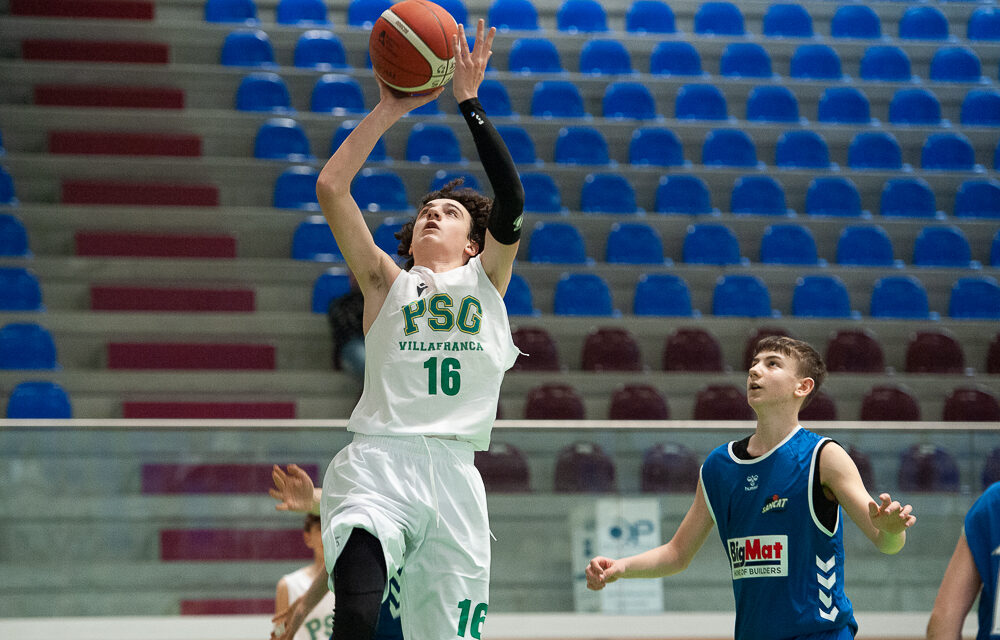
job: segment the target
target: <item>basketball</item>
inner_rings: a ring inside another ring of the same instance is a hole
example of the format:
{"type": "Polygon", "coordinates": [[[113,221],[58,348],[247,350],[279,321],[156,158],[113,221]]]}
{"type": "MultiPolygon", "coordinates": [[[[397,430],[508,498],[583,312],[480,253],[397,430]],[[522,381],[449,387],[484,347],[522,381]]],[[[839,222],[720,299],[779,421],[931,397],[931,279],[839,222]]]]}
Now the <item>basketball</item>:
{"type": "Polygon", "coordinates": [[[454,75],[455,63],[452,47],[452,38],[457,32],[457,22],[443,7],[427,0],[402,0],[384,11],[373,27],[369,42],[369,53],[375,73],[389,86],[399,91],[410,94],[425,92],[446,84],[454,75]]]}

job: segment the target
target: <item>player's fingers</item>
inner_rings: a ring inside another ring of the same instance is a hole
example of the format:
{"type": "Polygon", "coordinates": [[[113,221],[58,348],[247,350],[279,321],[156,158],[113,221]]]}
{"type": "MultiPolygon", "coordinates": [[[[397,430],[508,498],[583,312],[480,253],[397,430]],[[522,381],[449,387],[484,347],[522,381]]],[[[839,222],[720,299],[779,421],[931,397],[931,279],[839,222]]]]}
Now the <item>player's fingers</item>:
{"type": "Polygon", "coordinates": [[[887,506],[886,512],[890,514],[896,514],[900,513],[902,507],[901,507],[900,503],[896,501],[892,501],[888,507],[887,506]]]}
{"type": "Polygon", "coordinates": [[[901,517],[906,518],[910,514],[912,510],[912,506],[910,505],[906,505],[904,506],[903,506],[899,513],[901,517]]]}
{"type": "Polygon", "coordinates": [[[886,493],[882,493],[879,497],[881,501],[881,509],[883,510],[890,504],[892,500],[890,494],[886,493]]]}

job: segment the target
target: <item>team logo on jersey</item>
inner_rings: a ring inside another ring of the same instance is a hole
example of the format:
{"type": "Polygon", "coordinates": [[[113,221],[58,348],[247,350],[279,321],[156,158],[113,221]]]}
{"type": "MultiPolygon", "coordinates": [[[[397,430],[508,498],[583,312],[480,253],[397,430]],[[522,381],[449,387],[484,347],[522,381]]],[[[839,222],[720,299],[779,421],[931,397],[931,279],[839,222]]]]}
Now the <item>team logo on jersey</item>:
{"type": "Polygon", "coordinates": [[[727,545],[732,571],[733,580],[760,577],[784,577],[788,575],[788,537],[784,535],[767,535],[727,539],[727,545]]]}
{"type": "Polygon", "coordinates": [[[765,514],[772,511],[783,511],[785,508],[789,498],[782,498],[775,494],[774,493],[767,501],[761,511],[761,514],[765,514]]]}
{"type": "Polygon", "coordinates": [[[428,286],[426,283],[422,282],[419,282],[416,287],[417,291],[417,295],[420,296],[427,290],[428,286]]]}
{"type": "Polygon", "coordinates": [[[745,491],[753,491],[759,489],[758,481],[759,477],[755,474],[756,475],[750,475],[746,477],[747,485],[745,485],[745,491]]]}

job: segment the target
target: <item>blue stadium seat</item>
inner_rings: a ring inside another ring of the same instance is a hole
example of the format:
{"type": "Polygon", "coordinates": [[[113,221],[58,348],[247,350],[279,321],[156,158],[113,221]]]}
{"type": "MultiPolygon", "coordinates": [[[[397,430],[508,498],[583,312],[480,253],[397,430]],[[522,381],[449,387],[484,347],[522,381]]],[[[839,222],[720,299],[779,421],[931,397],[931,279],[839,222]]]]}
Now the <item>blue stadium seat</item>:
{"type": "Polygon", "coordinates": [[[686,214],[693,215],[714,213],[715,209],[711,205],[710,195],[706,183],[696,175],[671,175],[661,177],[656,194],[656,209],[657,213],[686,214]]]}
{"type": "Polygon", "coordinates": [[[976,9],[969,17],[967,23],[967,38],[970,40],[1000,40],[1000,9],[994,6],[984,6],[976,9]]]}
{"type": "Polygon", "coordinates": [[[800,317],[844,318],[853,317],[847,287],[839,277],[832,275],[812,275],[798,278],[793,292],[792,303],[792,315],[800,317]]]}
{"type": "Polygon", "coordinates": [[[694,30],[696,34],[711,35],[741,35],[745,33],[743,16],[740,10],[736,5],[729,2],[704,2],[698,9],[694,18],[694,30]]]}
{"type": "Polygon", "coordinates": [[[508,59],[508,70],[517,73],[558,73],[564,71],[560,55],[555,45],[551,40],[539,38],[518,38],[511,46],[508,59]]]}
{"type": "Polygon", "coordinates": [[[799,4],[774,4],[769,6],[763,18],[763,32],[765,36],[774,37],[810,38],[814,36],[812,18],[808,11],[799,4]]]}
{"type": "Polygon", "coordinates": [[[759,256],[760,262],[767,264],[798,265],[819,265],[816,243],[813,234],[807,227],[796,224],[777,224],[768,226],[762,235],[759,256]]]}
{"type": "MultiPolygon", "coordinates": [[[[351,287],[349,276],[344,268],[333,268],[319,275],[314,282],[311,299],[311,313],[324,314],[328,313],[329,307],[331,302],[347,293],[351,287]]],[[[390,254],[395,256],[395,248],[390,254]]]]}
{"type": "Polygon", "coordinates": [[[701,56],[691,43],[682,41],[664,41],[655,45],[650,57],[650,73],[655,75],[700,76],[704,75],[702,69],[701,56]]]}
{"type": "Polygon", "coordinates": [[[455,19],[456,23],[471,26],[475,23],[470,23],[467,9],[463,0],[436,0],[438,5],[443,8],[455,19]]]}
{"type": "MultiPolygon", "coordinates": [[[[961,124],[969,126],[1000,126],[1000,93],[995,91],[974,89],[968,92],[963,100],[961,108],[961,124]]],[[[994,168],[998,168],[995,163],[994,168]]]]}
{"type": "Polygon", "coordinates": [[[915,319],[927,319],[931,317],[926,290],[917,278],[911,275],[882,277],[876,281],[872,291],[870,305],[870,316],[880,318],[915,319]]]}
{"type": "Polygon", "coordinates": [[[373,212],[382,211],[405,211],[411,208],[404,183],[401,177],[394,172],[390,171],[365,168],[353,179],[351,186],[351,194],[361,210],[373,212]]]}
{"type": "Polygon", "coordinates": [[[273,72],[260,72],[250,74],[241,79],[235,98],[236,109],[240,111],[265,111],[285,113],[292,111],[290,94],[282,78],[273,72]]]}
{"type": "Polygon", "coordinates": [[[509,151],[514,162],[520,164],[534,164],[539,161],[534,143],[529,133],[522,127],[515,125],[499,125],[495,127],[509,151]]]}
{"type": "Polygon", "coordinates": [[[932,134],[927,138],[921,152],[921,168],[925,170],[971,171],[976,170],[975,153],[971,143],[967,137],[959,132],[932,134]]]}
{"type": "Polygon", "coordinates": [[[567,81],[556,81],[550,80],[536,83],[533,90],[531,105],[532,115],[536,117],[577,118],[583,118],[587,116],[584,107],[582,95],[574,83],[567,81]]]}
{"type": "Polygon", "coordinates": [[[488,24],[495,27],[500,31],[535,31],[539,30],[537,10],[531,0],[494,0],[488,9],[488,24]]]}
{"type": "Polygon", "coordinates": [[[449,126],[419,122],[412,128],[407,140],[406,151],[406,160],[410,162],[418,162],[423,164],[434,163],[458,163],[462,161],[460,145],[456,135],[449,126]]]}
{"type": "Polygon", "coordinates": [[[0,267],[0,311],[45,311],[42,301],[42,293],[37,277],[27,269],[19,267],[0,267]]]}
{"type": "Polygon", "coordinates": [[[959,227],[951,226],[929,226],[922,229],[914,242],[912,263],[918,266],[967,268],[973,265],[971,257],[971,248],[966,237],[959,227]]]}
{"type": "Polygon", "coordinates": [[[841,5],[833,15],[830,27],[832,37],[837,38],[876,39],[881,37],[881,23],[879,17],[869,5],[854,4],[856,5],[841,5]]]}
{"type": "Polygon", "coordinates": [[[292,240],[291,255],[292,259],[321,262],[343,262],[343,256],[338,246],[327,222],[323,216],[316,215],[305,218],[295,229],[292,240]]]}
{"type": "Polygon", "coordinates": [[[474,173],[458,171],[456,172],[439,169],[436,173],[430,184],[429,191],[436,191],[442,189],[449,183],[460,178],[463,181],[459,188],[469,188],[477,191],[481,191],[479,181],[474,173]]]}
{"type": "Polygon", "coordinates": [[[869,46],[860,60],[859,75],[863,80],[905,82],[910,81],[912,77],[910,58],[902,48],[890,45],[869,46]]]}
{"type": "MultiPolygon", "coordinates": [[[[331,139],[330,151],[329,155],[333,155],[343,142],[360,122],[357,120],[344,120],[340,125],[331,139]]],[[[386,145],[381,137],[376,143],[368,157],[368,162],[383,162],[387,160],[386,145]]]]}
{"type": "Polygon", "coordinates": [[[824,90],[819,102],[817,117],[818,121],[826,123],[859,124],[867,124],[871,122],[870,109],[870,104],[867,97],[859,89],[852,87],[831,87],[824,90]]]}
{"type": "Polygon", "coordinates": [[[25,227],[18,218],[11,214],[0,213],[0,256],[5,256],[27,257],[31,255],[28,243],[28,236],[25,227]]]}
{"type": "Polygon", "coordinates": [[[220,55],[220,64],[227,66],[276,67],[274,53],[269,37],[264,31],[256,29],[232,31],[224,38],[220,55]]]}
{"type": "Polygon", "coordinates": [[[952,287],[949,303],[949,316],[955,318],[1000,320],[1000,286],[995,278],[987,276],[959,278],[952,287]]]}
{"type": "Polygon", "coordinates": [[[769,290],[761,279],[753,275],[738,274],[718,277],[713,293],[713,315],[717,316],[760,317],[774,317],[778,315],[771,307],[771,300],[769,290]]]}
{"type": "Polygon", "coordinates": [[[288,118],[271,118],[264,122],[258,130],[255,138],[254,157],[264,159],[277,159],[295,162],[303,162],[313,159],[310,149],[310,143],[304,131],[295,120],[288,118]]]}
{"type": "Polygon", "coordinates": [[[837,246],[837,263],[841,265],[882,267],[895,265],[894,254],[891,241],[886,231],[882,227],[873,225],[849,226],[842,230],[837,246]]]}
{"type": "Polygon", "coordinates": [[[404,227],[406,219],[401,217],[386,217],[373,232],[373,238],[377,246],[390,256],[396,259],[399,243],[399,239],[394,235],[404,227]]]}
{"type": "Polygon", "coordinates": [[[853,169],[881,169],[898,170],[903,168],[902,159],[902,154],[899,144],[893,135],[887,132],[862,132],[855,136],[848,149],[848,166],[853,169]]]}
{"type": "Polygon", "coordinates": [[[333,69],[343,69],[349,67],[343,43],[335,34],[327,30],[310,30],[303,33],[297,40],[293,54],[293,63],[295,67],[304,68],[313,68],[322,70],[333,69]]]}
{"type": "Polygon", "coordinates": [[[885,183],[881,196],[880,212],[882,216],[893,217],[924,217],[931,218],[936,217],[938,213],[934,194],[927,182],[921,178],[892,178],[885,183]]]}
{"type": "Polygon", "coordinates": [[[826,45],[816,44],[800,45],[791,56],[789,76],[793,78],[806,79],[840,79],[842,75],[842,67],[840,57],[834,49],[826,45]]]}
{"type": "Polygon", "coordinates": [[[918,125],[941,125],[941,105],[937,98],[932,92],[921,88],[899,89],[894,95],[889,106],[889,122],[895,124],[918,125]]]}
{"type": "Polygon", "coordinates": [[[326,4],[321,0],[279,0],[275,12],[277,24],[289,25],[320,24],[328,24],[326,4]]]}
{"type": "Polygon", "coordinates": [[[982,74],[980,60],[977,54],[971,49],[964,47],[943,47],[937,50],[931,60],[929,76],[932,81],[951,82],[979,82],[982,74]]]}
{"type": "Polygon", "coordinates": [[[0,204],[13,206],[18,204],[13,177],[4,167],[0,166],[0,204]]]}
{"type": "Polygon", "coordinates": [[[721,224],[693,224],[688,227],[683,244],[682,254],[684,263],[695,264],[730,265],[746,263],[740,253],[739,242],[736,236],[730,228],[721,224]]]}
{"type": "Polygon", "coordinates": [[[347,18],[348,25],[352,27],[360,27],[370,30],[381,15],[386,10],[393,4],[392,0],[351,0],[348,5],[347,18]]]}
{"type": "Polygon", "coordinates": [[[629,74],[633,72],[630,54],[623,44],[617,40],[605,39],[594,39],[586,42],[581,50],[579,61],[579,73],[603,75],[629,74]]]}
{"type": "Polygon", "coordinates": [[[614,82],[607,86],[602,101],[602,115],[606,118],[617,118],[643,120],[657,119],[656,105],[652,93],[644,84],[637,82],[614,82]]]}
{"type": "Polygon", "coordinates": [[[562,205],[560,190],[550,175],[543,173],[522,173],[520,176],[525,196],[524,211],[534,213],[561,213],[565,211],[562,205]]]}
{"type": "Polygon", "coordinates": [[[720,75],[728,77],[743,77],[768,78],[773,75],[770,57],[767,52],[760,44],[738,42],[727,45],[720,56],[720,75]]]}
{"type": "Polygon", "coordinates": [[[554,149],[554,159],[556,163],[565,164],[598,165],[607,165],[611,163],[606,139],[599,129],[592,127],[577,126],[561,128],[557,136],[554,149]]]}
{"type": "Polygon", "coordinates": [[[0,369],[15,370],[48,370],[59,369],[56,347],[50,332],[41,326],[33,323],[9,323],[0,328],[0,369]]]}
{"type": "Polygon", "coordinates": [[[343,74],[330,73],[322,75],[315,83],[311,94],[310,111],[317,113],[331,113],[335,115],[352,114],[362,114],[366,113],[364,98],[360,83],[353,77],[343,74]]]}
{"type": "Polygon", "coordinates": [[[659,0],[633,0],[625,16],[625,27],[627,32],[636,33],[664,34],[676,32],[674,12],[666,3],[659,0]]]}
{"type": "Polygon", "coordinates": [[[779,138],[775,148],[775,165],[788,168],[806,168],[827,169],[831,168],[828,146],[824,139],[816,132],[807,130],[793,130],[784,132],[779,138]]]}
{"type": "Polygon", "coordinates": [[[747,133],[740,129],[714,129],[707,134],[702,149],[702,165],[718,166],[754,167],[758,165],[755,145],[747,133]]]}
{"type": "Polygon", "coordinates": [[[748,97],[746,107],[746,120],[753,121],[780,122],[800,122],[798,101],[789,88],[781,85],[761,85],[753,88],[748,97]]]}
{"type": "Polygon", "coordinates": [[[946,16],[937,7],[926,5],[925,6],[911,7],[904,12],[898,23],[898,34],[900,39],[919,40],[947,40],[949,36],[949,24],[946,16]]]}
{"type": "Polygon", "coordinates": [[[528,316],[536,316],[540,315],[540,311],[534,307],[532,291],[527,281],[517,273],[513,273],[509,282],[503,299],[509,315],[528,316]]]}
{"type": "Polygon", "coordinates": [[[26,381],[20,383],[11,391],[6,410],[6,419],[72,419],[72,409],[69,397],[65,390],[55,382],[47,381],[26,381]]]}
{"type": "Polygon", "coordinates": [[[629,149],[629,163],[636,165],[672,166],[683,166],[685,162],[683,155],[682,145],[675,133],[668,129],[663,128],[643,127],[633,131],[629,149]]]}
{"type": "Polygon", "coordinates": [[[785,194],[781,185],[768,175],[750,175],[737,178],[731,193],[730,211],[735,214],[764,215],[787,215],[789,211],[786,206],[785,194]]]}
{"type": "Polygon", "coordinates": [[[314,168],[307,166],[294,166],[285,170],[278,178],[275,183],[273,195],[273,206],[277,208],[313,210],[320,210],[316,193],[316,183],[319,173],[314,168]]]}
{"type": "Polygon", "coordinates": [[[507,90],[501,81],[491,78],[486,78],[481,83],[478,90],[478,97],[485,111],[492,117],[502,117],[514,115],[507,90]]]}
{"type": "Polygon", "coordinates": [[[992,180],[967,180],[961,184],[955,197],[954,216],[969,218],[1000,218],[1000,182],[992,180]]]}
{"type": "Polygon", "coordinates": [[[616,173],[592,174],[586,175],[581,191],[581,200],[580,209],[585,213],[600,213],[633,214],[638,212],[634,189],[625,177],[616,173]]]}
{"type": "Polygon", "coordinates": [[[825,177],[815,178],[811,181],[806,194],[806,212],[810,215],[833,216],[846,216],[851,217],[862,216],[860,195],[855,184],[849,178],[839,177],[825,177]]]}
{"type": "Polygon", "coordinates": [[[590,316],[616,316],[621,314],[613,306],[610,289],[605,281],[601,276],[591,273],[570,273],[564,275],[557,281],[553,301],[553,307],[555,315],[590,316]]]}
{"type": "Polygon", "coordinates": [[[254,24],[258,23],[256,6],[253,0],[206,0],[204,4],[204,21],[215,23],[235,23],[254,24]]]}
{"type": "Polygon", "coordinates": [[[897,486],[902,490],[913,492],[959,492],[960,472],[953,456],[945,449],[933,444],[912,445],[900,455],[899,470],[897,476],[897,486]]]}
{"type": "Polygon", "coordinates": [[[651,316],[677,316],[688,317],[696,315],[692,308],[689,287],[681,277],[671,274],[644,274],[639,277],[635,290],[633,301],[633,311],[634,315],[651,316]]]}
{"type": "Polygon", "coordinates": [[[579,32],[584,33],[604,32],[608,30],[606,13],[601,4],[594,0],[564,0],[556,13],[557,27],[559,31],[575,33],[579,32]]]}
{"type": "Polygon", "coordinates": [[[572,224],[564,223],[537,223],[531,235],[529,246],[529,261],[535,263],[586,264],[588,260],[582,235],[572,224]]]}
{"type": "Polygon", "coordinates": [[[638,264],[664,264],[664,250],[661,236],[655,229],[645,224],[631,223],[627,224],[615,223],[608,234],[606,248],[606,262],[611,263],[638,264]]]}

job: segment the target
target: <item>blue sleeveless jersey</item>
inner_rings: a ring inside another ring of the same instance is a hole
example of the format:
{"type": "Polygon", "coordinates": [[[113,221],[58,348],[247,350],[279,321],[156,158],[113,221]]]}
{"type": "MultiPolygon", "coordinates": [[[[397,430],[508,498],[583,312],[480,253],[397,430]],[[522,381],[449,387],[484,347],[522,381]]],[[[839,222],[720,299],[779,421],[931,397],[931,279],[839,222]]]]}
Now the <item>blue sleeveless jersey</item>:
{"type": "Polygon", "coordinates": [[[976,567],[982,581],[982,591],[980,595],[977,640],[1000,640],[1000,612],[997,606],[998,569],[1000,564],[1000,482],[992,484],[973,505],[966,516],[964,524],[964,533],[976,567]]]}
{"type": "Polygon", "coordinates": [[[812,489],[814,464],[821,443],[828,440],[799,427],[766,455],[750,460],[737,459],[731,443],[718,447],[708,456],[701,470],[702,488],[731,565],[736,611],[735,640],[774,640],[834,632],[838,630],[853,633],[857,628],[852,606],[844,592],[844,551],[839,506],[833,530],[826,529],[815,514],[812,489]]]}

